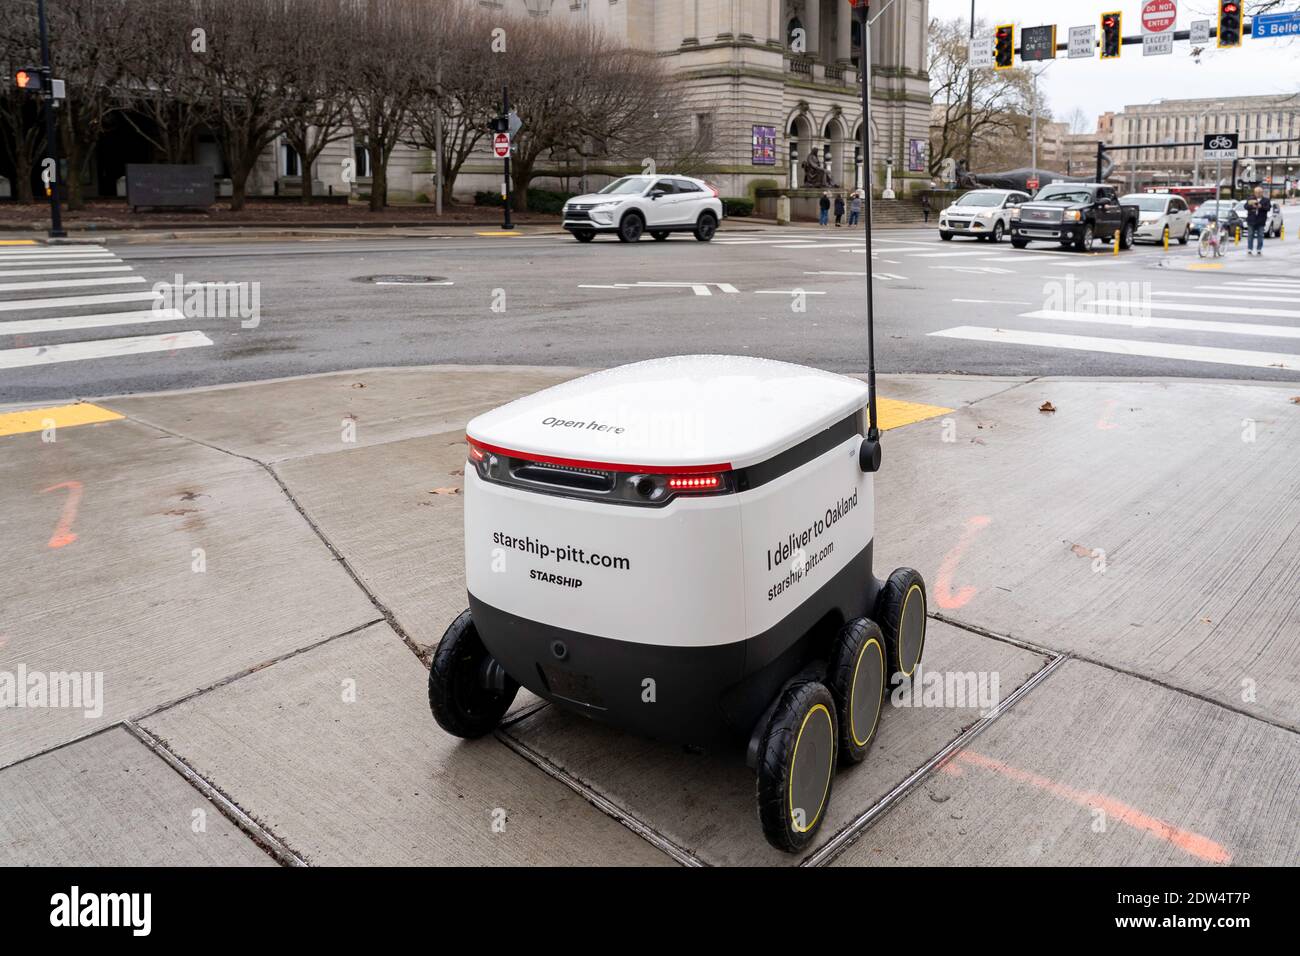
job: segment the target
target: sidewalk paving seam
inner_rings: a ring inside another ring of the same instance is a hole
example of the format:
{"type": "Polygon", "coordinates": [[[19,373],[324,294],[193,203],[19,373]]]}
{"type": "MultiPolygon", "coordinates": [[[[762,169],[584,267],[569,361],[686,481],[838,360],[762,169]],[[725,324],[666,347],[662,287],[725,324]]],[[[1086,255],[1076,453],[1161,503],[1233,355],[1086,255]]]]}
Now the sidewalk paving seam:
{"type": "MultiPolygon", "coordinates": [[[[1300,735],[1299,728],[1244,709],[1195,691],[1120,666],[1082,653],[1067,652],[1071,658],[1100,667],[1104,669],[1149,683],[1168,691],[1187,696],[1235,714],[1257,721],[1290,733],[1300,735]]],[[[927,615],[931,618],[978,635],[1006,643],[1045,655],[1059,655],[1061,651],[1022,640],[953,618],[940,612],[931,612],[927,615]]]]}
{"type": "Polygon", "coordinates": [[[370,590],[340,551],[336,548],[316,522],[310,516],[271,464],[171,430],[128,414],[128,420],[179,439],[201,445],[221,453],[253,463],[264,470],[278,485],[285,497],[347,574],[422,665],[428,666],[414,641],[399,623],[391,610],[370,590]]]}
{"type": "MultiPolygon", "coordinates": [[[[706,867],[710,865],[662,834],[649,824],[639,819],[539,752],[506,733],[500,727],[492,733],[494,738],[523,759],[580,796],[596,809],[602,812],[682,865],[689,867],[706,867]]],[[[528,716],[543,708],[539,707],[529,711],[528,716]]]]}
{"type": "Polygon", "coordinates": [[[820,848],[800,862],[800,867],[823,867],[828,865],[859,840],[865,832],[934,771],[982,733],[1023,697],[1049,678],[1051,674],[1073,656],[1064,652],[1053,657],[995,708],[994,713],[978,719],[874,804],[834,835],[820,848]]]}
{"type": "Polygon", "coordinates": [[[165,763],[219,810],[228,820],[246,834],[261,850],[285,867],[308,867],[307,861],[267,827],[242,808],[222,790],[203,776],[170,748],[165,741],[138,725],[131,718],[120,723],[124,729],[165,763]]]}
{"type": "Polygon", "coordinates": [[[387,622],[382,618],[377,618],[348,630],[328,636],[311,644],[290,651],[222,678],[211,684],[201,687],[182,696],[155,706],[123,719],[23,756],[7,764],[0,765],[0,772],[73,745],[84,742],[131,721],[145,720],[159,713],[281,662],[318,648],[335,640],[350,636],[374,625],[387,622]]]}

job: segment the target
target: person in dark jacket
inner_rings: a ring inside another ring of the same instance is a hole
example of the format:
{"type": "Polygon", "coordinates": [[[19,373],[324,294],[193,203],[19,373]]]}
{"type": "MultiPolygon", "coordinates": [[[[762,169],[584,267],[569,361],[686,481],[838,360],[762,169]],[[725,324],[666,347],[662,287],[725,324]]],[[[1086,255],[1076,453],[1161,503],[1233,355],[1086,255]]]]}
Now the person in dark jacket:
{"type": "Polygon", "coordinates": [[[825,190],[819,200],[819,224],[822,226],[828,226],[829,211],[831,207],[830,193],[825,190]]]}
{"type": "Polygon", "coordinates": [[[1265,195],[1262,187],[1256,186],[1252,197],[1247,202],[1248,254],[1262,255],[1263,243],[1267,230],[1271,209],[1271,200],[1265,195]]]}
{"type": "Polygon", "coordinates": [[[924,223],[928,225],[931,211],[931,201],[928,194],[923,194],[921,198],[921,206],[924,218],[924,223]]]}
{"type": "Polygon", "coordinates": [[[834,200],[835,227],[842,227],[843,223],[843,218],[845,211],[845,204],[843,195],[837,193],[834,200]]]}

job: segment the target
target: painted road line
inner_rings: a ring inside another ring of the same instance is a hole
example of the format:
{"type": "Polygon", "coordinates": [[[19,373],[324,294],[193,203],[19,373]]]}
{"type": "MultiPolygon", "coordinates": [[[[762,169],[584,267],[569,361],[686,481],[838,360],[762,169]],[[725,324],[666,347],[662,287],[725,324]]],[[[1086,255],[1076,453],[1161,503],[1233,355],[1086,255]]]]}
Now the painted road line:
{"type": "Polygon", "coordinates": [[[151,292],[109,293],[93,295],[0,301],[0,311],[8,311],[50,308],[66,308],[128,302],[157,301],[162,299],[161,293],[151,292]]]}
{"type": "Polygon", "coordinates": [[[1271,302],[1286,302],[1295,303],[1297,300],[1296,296],[1282,296],[1276,297],[1252,295],[1232,294],[1219,294],[1199,292],[1174,292],[1156,291],[1153,295],[1202,299],[1226,299],[1234,301],[1271,302]]]}
{"type": "Polygon", "coordinates": [[[81,329],[185,320],[184,312],[174,309],[157,309],[144,311],[132,311],[60,317],[56,318],[0,322],[0,335],[20,335],[81,329]]]}
{"type": "Polygon", "coordinates": [[[0,414],[0,436],[4,436],[42,431],[52,427],[58,429],[123,419],[123,415],[102,407],[87,402],[68,405],[33,409],[0,414]]]}
{"type": "Polygon", "coordinates": [[[800,249],[853,249],[860,250],[864,249],[865,245],[864,241],[842,243],[828,242],[811,244],[793,245],[777,245],[772,248],[783,250],[800,249]]]}
{"type": "Polygon", "coordinates": [[[1252,292],[1262,291],[1269,292],[1290,292],[1300,296],[1300,285],[1265,284],[1253,282],[1236,281],[1234,282],[1225,282],[1217,285],[1199,286],[1193,287],[1199,290],[1213,291],[1252,292]]]}
{"type": "MultiPolygon", "coordinates": [[[[866,271],[805,271],[804,275],[815,275],[849,277],[866,277],[866,271]]],[[[873,277],[887,280],[906,281],[908,277],[901,275],[892,273],[877,271],[873,270],[873,277]]]]}
{"type": "Polygon", "coordinates": [[[1026,301],[1012,300],[992,300],[955,298],[951,300],[955,303],[984,304],[1004,304],[1027,305],[1032,303],[1026,301]]]}
{"type": "Polygon", "coordinates": [[[1095,352],[1129,356],[1167,359],[1259,368],[1275,368],[1300,371],[1300,355],[1259,351],[1242,350],[1146,341],[1080,336],[1028,331],[963,326],[927,333],[932,336],[991,343],[1095,352]]]}
{"type": "Polygon", "coordinates": [[[93,265],[89,266],[40,269],[0,270],[0,279],[19,276],[61,275],[119,272],[132,272],[132,267],[124,265],[103,266],[93,265]]]}
{"type": "Polygon", "coordinates": [[[883,431],[950,414],[954,409],[944,407],[903,401],[880,397],[878,401],[878,424],[883,431]]]}
{"type": "MultiPolygon", "coordinates": [[[[1255,307],[1220,305],[1200,305],[1165,302],[1144,303],[1148,308],[1169,311],[1222,315],[1239,315],[1261,317],[1288,318],[1300,318],[1300,311],[1265,307],[1255,307]]],[[[1129,300],[1109,300],[1101,299],[1082,304],[1089,307],[1122,308],[1133,308],[1133,302],[1129,300]]]]}
{"type": "Polygon", "coordinates": [[[1158,316],[1128,315],[1099,312],[1077,312],[1061,310],[1040,310],[1021,314],[1022,318],[1068,321],[1117,326],[1133,329],[1151,328],[1193,332],[1201,332],[1300,339],[1300,327],[1171,318],[1158,316]]]}
{"type": "Polygon", "coordinates": [[[200,331],[184,332],[70,343],[56,345],[0,350],[0,369],[6,369],[82,360],[119,357],[157,352],[167,352],[186,348],[212,346],[212,341],[200,331]]]}
{"type": "Polygon", "coordinates": [[[804,295],[825,295],[826,291],[818,291],[798,289],[790,290],[755,290],[754,294],[791,295],[801,294],[804,295]]]}
{"type": "Polygon", "coordinates": [[[61,266],[71,264],[115,264],[121,261],[118,257],[112,255],[96,256],[78,256],[63,256],[51,258],[24,257],[6,258],[0,258],[0,268],[11,268],[47,266],[61,266]]]}
{"type": "Polygon", "coordinates": [[[980,251],[927,252],[920,253],[908,251],[904,251],[900,254],[913,258],[940,258],[963,257],[981,257],[986,255],[987,253],[980,251]]]}
{"type": "Polygon", "coordinates": [[[62,289],[102,285],[114,285],[143,283],[147,281],[144,276],[131,276],[127,277],[110,277],[91,279],[79,279],[47,280],[32,282],[0,283],[0,292],[36,290],[41,289],[62,289]]]}

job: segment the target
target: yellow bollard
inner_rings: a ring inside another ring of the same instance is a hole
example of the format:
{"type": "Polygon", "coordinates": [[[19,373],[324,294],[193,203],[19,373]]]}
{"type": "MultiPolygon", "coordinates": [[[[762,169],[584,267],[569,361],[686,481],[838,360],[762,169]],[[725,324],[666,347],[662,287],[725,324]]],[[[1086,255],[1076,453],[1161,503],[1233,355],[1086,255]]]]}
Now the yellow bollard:
{"type": "Polygon", "coordinates": [[[1117,229],[1114,234],[1113,255],[1118,256],[1119,252],[1121,230],[1117,229]]]}
{"type": "Polygon", "coordinates": [[[1235,230],[1234,245],[1239,245],[1241,230],[1239,226],[1235,230]]]}
{"type": "Polygon", "coordinates": [[[1163,229],[1163,247],[1166,252],[1169,248],[1169,230],[1167,226],[1163,229]]]}

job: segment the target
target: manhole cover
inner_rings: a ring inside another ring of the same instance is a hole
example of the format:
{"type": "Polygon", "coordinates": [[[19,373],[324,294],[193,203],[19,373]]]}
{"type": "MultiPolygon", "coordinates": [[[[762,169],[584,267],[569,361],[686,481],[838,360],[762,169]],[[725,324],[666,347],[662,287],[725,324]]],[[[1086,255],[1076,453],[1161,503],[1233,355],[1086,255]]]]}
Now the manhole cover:
{"type": "Polygon", "coordinates": [[[382,274],[376,275],[357,277],[354,281],[379,285],[451,285],[452,282],[440,276],[405,274],[382,274]]]}

